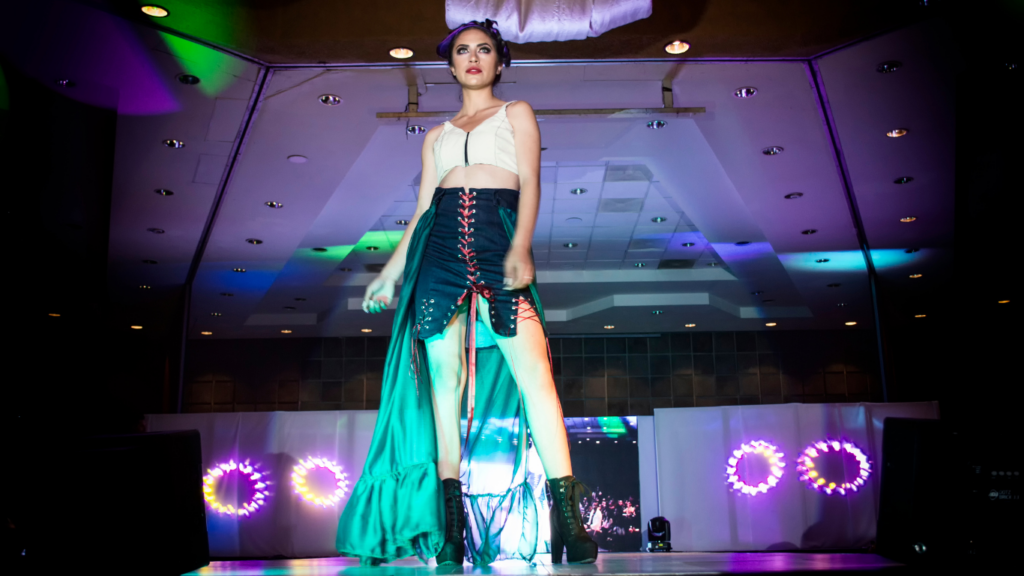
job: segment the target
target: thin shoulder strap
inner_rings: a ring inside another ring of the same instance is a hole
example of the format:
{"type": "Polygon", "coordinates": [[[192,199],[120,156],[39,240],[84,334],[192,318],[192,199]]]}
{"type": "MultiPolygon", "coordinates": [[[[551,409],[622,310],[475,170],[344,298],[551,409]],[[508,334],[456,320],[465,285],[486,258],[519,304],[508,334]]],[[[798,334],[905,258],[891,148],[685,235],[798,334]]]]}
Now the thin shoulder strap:
{"type": "Polygon", "coordinates": [[[517,102],[519,100],[514,100],[505,103],[502,108],[502,112],[505,112],[508,106],[513,103],[517,102]]]}

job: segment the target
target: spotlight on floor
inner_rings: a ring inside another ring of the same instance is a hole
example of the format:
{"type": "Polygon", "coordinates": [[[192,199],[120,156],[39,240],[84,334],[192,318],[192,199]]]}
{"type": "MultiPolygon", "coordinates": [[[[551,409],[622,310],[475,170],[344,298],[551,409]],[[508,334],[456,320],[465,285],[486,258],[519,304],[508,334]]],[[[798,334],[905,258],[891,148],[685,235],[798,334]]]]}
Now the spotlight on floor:
{"type": "Polygon", "coordinates": [[[648,541],[647,548],[647,552],[668,552],[672,550],[670,542],[671,535],[670,522],[664,517],[659,516],[649,520],[647,528],[648,541]]]}

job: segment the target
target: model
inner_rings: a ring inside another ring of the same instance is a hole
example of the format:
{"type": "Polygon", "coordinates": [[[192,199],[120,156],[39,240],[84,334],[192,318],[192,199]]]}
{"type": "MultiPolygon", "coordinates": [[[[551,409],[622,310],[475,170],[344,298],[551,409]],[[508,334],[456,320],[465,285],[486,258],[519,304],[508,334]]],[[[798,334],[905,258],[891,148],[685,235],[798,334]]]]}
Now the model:
{"type": "Polygon", "coordinates": [[[540,133],[532,107],[524,101],[502,102],[492,90],[511,61],[509,50],[492,21],[470,22],[455,29],[437,48],[462,88],[462,109],[451,119],[427,132],[422,151],[422,175],[416,212],[389,262],[367,288],[362,308],[376,314],[391,306],[397,281],[404,275],[386,363],[379,414],[366,464],[340,519],[336,546],[342,555],[358,557],[365,566],[416,555],[422,560],[435,556],[438,565],[463,564],[467,541],[472,562],[485,565],[497,558],[503,541],[514,557],[532,560],[537,541],[537,510],[530,485],[525,480],[530,436],[543,465],[551,504],[549,520],[553,563],[561,563],[564,547],[569,563],[594,563],[599,550],[582,525],[579,501],[586,489],[572,474],[567,436],[553,377],[542,308],[535,289],[531,246],[540,200],[540,133]],[[465,443],[462,442],[462,414],[466,414],[465,443]],[[473,517],[467,535],[466,505],[473,517]]]}

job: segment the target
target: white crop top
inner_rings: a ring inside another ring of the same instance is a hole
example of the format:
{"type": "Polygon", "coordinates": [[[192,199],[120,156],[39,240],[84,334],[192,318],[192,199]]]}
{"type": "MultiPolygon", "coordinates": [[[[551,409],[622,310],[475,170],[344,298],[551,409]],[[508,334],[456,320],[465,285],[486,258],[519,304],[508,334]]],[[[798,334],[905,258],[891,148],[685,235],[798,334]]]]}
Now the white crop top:
{"type": "Polygon", "coordinates": [[[468,133],[446,121],[442,132],[433,145],[433,149],[439,184],[453,167],[486,164],[497,166],[518,174],[512,127],[506,115],[507,106],[516,101],[510,101],[502,106],[497,113],[485,120],[468,133]]]}

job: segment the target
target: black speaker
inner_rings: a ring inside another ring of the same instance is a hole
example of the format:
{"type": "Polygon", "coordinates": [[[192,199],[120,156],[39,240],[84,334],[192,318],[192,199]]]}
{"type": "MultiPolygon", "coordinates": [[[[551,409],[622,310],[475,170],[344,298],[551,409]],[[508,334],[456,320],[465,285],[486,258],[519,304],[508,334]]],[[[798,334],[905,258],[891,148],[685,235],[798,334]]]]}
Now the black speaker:
{"type": "Polygon", "coordinates": [[[74,455],[74,475],[67,477],[68,485],[60,509],[50,511],[61,515],[52,522],[63,530],[52,531],[40,547],[51,554],[39,554],[40,548],[27,550],[32,565],[46,565],[58,558],[72,562],[79,567],[92,566],[106,573],[163,574],[181,574],[209,564],[209,551],[202,484],[202,466],[199,431],[180,431],[86,438],[78,445],[74,455]]]}

